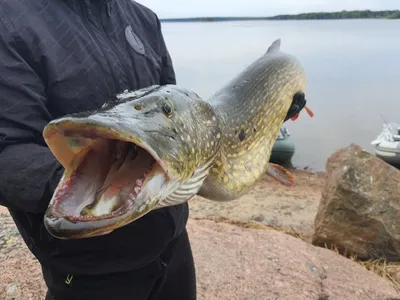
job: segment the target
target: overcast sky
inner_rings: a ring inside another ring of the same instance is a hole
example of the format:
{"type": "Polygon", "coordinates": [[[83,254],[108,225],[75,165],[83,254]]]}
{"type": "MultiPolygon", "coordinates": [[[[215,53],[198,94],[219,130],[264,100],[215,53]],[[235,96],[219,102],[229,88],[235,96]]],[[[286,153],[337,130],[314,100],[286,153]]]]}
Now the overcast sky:
{"type": "Polygon", "coordinates": [[[136,1],[152,9],[161,18],[209,16],[271,16],[279,14],[291,14],[304,12],[327,11],[354,10],[357,9],[383,10],[390,9],[400,9],[400,0],[240,0],[147,0],[138,0],[136,1]]]}

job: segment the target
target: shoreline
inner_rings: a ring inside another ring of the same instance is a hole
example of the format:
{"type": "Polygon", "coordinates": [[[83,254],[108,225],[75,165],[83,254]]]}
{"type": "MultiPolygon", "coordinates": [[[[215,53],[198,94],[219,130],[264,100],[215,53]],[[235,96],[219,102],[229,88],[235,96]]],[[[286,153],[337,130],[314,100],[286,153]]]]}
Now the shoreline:
{"type": "Polygon", "coordinates": [[[310,242],[313,231],[313,224],[314,218],[317,212],[322,190],[324,185],[326,172],[291,168],[286,167],[294,176],[296,181],[296,185],[292,187],[285,186],[266,174],[264,174],[258,183],[249,192],[238,199],[232,201],[224,202],[213,201],[196,196],[189,201],[189,205],[190,217],[194,219],[229,220],[228,223],[235,223],[247,227],[257,226],[273,228],[294,233],[299,236],[305,241],[310,242]]]}

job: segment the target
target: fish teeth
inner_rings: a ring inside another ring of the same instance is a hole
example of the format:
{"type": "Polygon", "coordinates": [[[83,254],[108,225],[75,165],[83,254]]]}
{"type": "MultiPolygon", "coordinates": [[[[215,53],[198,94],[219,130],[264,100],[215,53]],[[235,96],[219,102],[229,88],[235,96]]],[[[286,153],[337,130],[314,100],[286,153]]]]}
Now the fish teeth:
{"type": "Polygon", "coordinates": [[[134,189],[135,193],[138,194],[140,193],[141,189],[139,186],[135,186],[134,189]]]}
{"type": "Polygon", "coordinates": [[[140,187],[143,185],[143,179],[138,179],[136,180],[136,184],[139,188],[140,187]]]}
{"type": "Polygon", "coordinates": [[[124,206],[127,207],[131,206],[134,202],[135,198],[133,194],[131,193],[127,200],[125,202],[124,206]]]}

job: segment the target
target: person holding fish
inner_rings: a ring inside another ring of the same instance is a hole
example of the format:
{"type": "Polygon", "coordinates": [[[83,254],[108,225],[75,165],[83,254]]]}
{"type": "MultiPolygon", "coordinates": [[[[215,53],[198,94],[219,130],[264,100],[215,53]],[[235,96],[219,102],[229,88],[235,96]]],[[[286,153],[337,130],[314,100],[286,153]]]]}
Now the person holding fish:
{"type": "MultiPolygon", "coordinates": [[[[53,154],[43,137],[43,130],[48,123],[63,116],[99,109],[110,99],[126,90],[135,91],[154,85],[176,85],[176,79],[172,61],[163,38],[160,21],[153,11],[134,1],[106,0],[3,0],[0,5],[0,204],[7,207],[24,241],[41,265],[44,279],[48,289],[46,300],[166,300],[196,300],[196,280],[194,263],[186,226],[188,218],[188,203],[161,207],[124,226],[85,238],[85,229],[79,229],[80,238],[58,238],[44,225],[44,217],[54,194],[70,197],[70,201],[55,211],[54,206],[62,200],[54,198],[53,220],[60,214],[70,214],[69,227],[101,223],[105,229],[109,221],[118,215],[99,216],[102,210],[111,210],[111,206],[122,212],[124,208],[115,195],[127,186],[138,196],[143,189],[150,156],[134,145],[128,147],[126,143],[104,144],[99,148],[92,147],[90,156],[97,159],[96,163],[87,162],[73,177],[53,154]],[[93,186],[95,182],[108,199],[94,209],[90,209],[90,203],[79,202],[84,195],[98,195],[93,186]],[[144,176],[135,178],[134,186],[128,183],[129,165],[142,156],[140,167],[144,176]],[[125,170],[110,174],[116,164],[125,170]],[[68,177],[63,186],[58,184],[68,177]],[[119,176],[119,185],[114,184],[119,176]],[[112,156],[115,162],[108,160],[112,156]]],[[[303,93],[297,93],[284,121],[296,117],[305,106],[306,101],[303,93]]],[[[86,139],[69,139],[69,145],[59,143],[59,151],[67,153],[67,146],[78,149],[86,139]]],[[[59,223],[58,233],[68,235],[68,228],[59,223]]],[[[172,106],[163,104],[162,109],[165,114],[171,112],[172,106]]],[[[140,110],[140,106],[134,105],[134,110],[140,110]]],[[[79,164],[71,159],[70,164],[79,164]]]]}

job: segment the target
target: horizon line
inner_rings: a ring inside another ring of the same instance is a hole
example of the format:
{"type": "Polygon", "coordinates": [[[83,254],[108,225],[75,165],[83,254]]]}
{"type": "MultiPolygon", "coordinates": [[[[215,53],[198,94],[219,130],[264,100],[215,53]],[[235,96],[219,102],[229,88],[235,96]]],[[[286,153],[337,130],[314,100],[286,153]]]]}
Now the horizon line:
{"type": "Polygon", "coordinates": [[[357,10],[348,10],[326,11],[314,11],[297,13],[287,14],[281,14],[266,16],[250,16],[246,15],[238,16],[233,15],[229,16],[207,15],[203,16],[179,17],[168,17],[160,18],[160,21],[178,20],[199,19],[271,19],[281,17],[293,17],[308,14],[310,15],[315,14],[332,14],[341,13],[364,12],[378,13],[389,12],[400,12],[399,9],[374,10],[366,9],[359,9],[357,10]]]}

